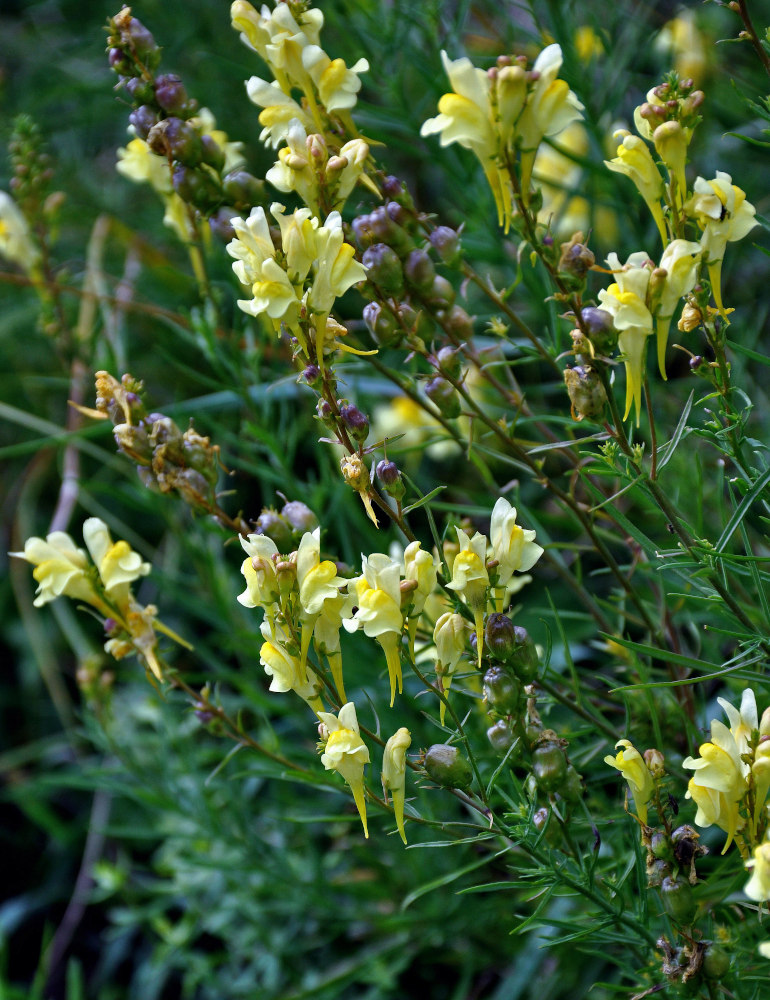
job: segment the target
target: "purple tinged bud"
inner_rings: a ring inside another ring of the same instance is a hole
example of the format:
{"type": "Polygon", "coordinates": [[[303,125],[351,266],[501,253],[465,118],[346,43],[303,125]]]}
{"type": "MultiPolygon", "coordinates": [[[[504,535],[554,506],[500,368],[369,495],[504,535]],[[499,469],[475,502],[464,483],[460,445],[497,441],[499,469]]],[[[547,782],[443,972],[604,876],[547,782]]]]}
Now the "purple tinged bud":
{"type": "Polygon", "coordinates": [[[445,314],[442,318],[442,324],[447,332],[455,338],[459,340],[470,340],[473,336],[473,321],[467,312],[460,305],[453,305],[445,314]]]}
{"type": "Polygon", "coordinates": [[[245,170],[237,169],[228,173],[223,180],[223,189],[227,200],[240,209],[250,208],[262,201],[264,194],[264,183],[245,170]]]}
{"type": "Polygon", "coordinates": [[[404,264],[404,274],[408,284],[422,293],[428,293],[432,287],[436,274],[434,265],[428,254],[424,250],[416,249],[410,252],[404,264]]]}
{"type": "Polygon", "coordinates": [[[213,169],[220,174],[225,164],[225,154],[223,150],[213,137],[207,134],[201,135],[202,153],[202,161],[213,169]]]}
{"type": "Polygon", "coordinates": [[[147,137],[148,143],[153,152],[159,155],[170,156],[186,166],[195,167],[201,162],[203,150],[200,136],[194,128],[184,121],[176,117],[170,117],[156,124],[150,131],[147,137]]]}
{"type": "Polygon", "coordinates": [[[264,508],[256,521],[256,533],[269,537],[276,545],[280,552],[288,552],[292,545],[293,535],[292,529],[288,522],[273,508],[264,508]]]}
{"type": "Polygon", "coordinates": [[[398,468],[395,463],[386,459],[382,459],[376,466],[376,474],[385,492],[389,495],[400,501],[406,492],[406,488],[398,468]]]}
{"type": "Polygon", "coordinates": [[[370,246],[375,242],[375,237],[370,220],[370,216],[367,214],[354,218],[351,225],[356,241],[360,249],[364,250],[370,246]]]}
{"type": "Polygon", "coordinates": [[[158,118],[157,114],[152,108],[147,105],[141,105],[129,114],[129,122],[133,127],[137,137],[146,140],[149,132],[152,127],[158,123],[158,118]]]}
{"type": "Polygon", "coordinates": [[[430,288],[424,295],[425,299],[431,307],[437,311],[445,311],[451,308],[454,302],[456,294],[453,285],[447,279],[440,275],[436,275],[430,288]]]}
{"type": "Polygon", "coordinates": [[[302,372],[302,379],[310,386],[314,386],[318,381],[321,375],[320,368],[315,364],[308,364],[302,372]]]}
{"type": "Polygon", "coordinates": [[[340,406],[340,416],[345,427],[352,438],[359,443],[363,443],[367,438],[369,431],[369,421],[365,414],[353,404],[344,404],[340,406]]]}
{"type": "Polygon", "coordinates": [[[414,212],[414,203],[404,183],[398,178],[392,175],[388,175],[384,180],[382,184],[382,193],[387,198],[397,202],[412,213],[414,212]]]}
{"type": "Polygon", "coordinates": [[[396,201],[389,201],[385,207],[385,210],[390,218],[399,225],[405,228],[409,227],[413,220],[411,213],[396,201]]]}
{"type": "Polygon", "coordinates": [[[224,243],[228,243],[235,238],[235,231],[232,225],[231,219],[237,214],[234,208],[227,207],[221,208],[209,218],[209,225],[213,234],[224,243]]]}
{"type": "Polygon", "coordinates": [[[126,80],[125,89],[127,93],[136,104],[146,104],[154,101],[154,93],[152,85],[142,77],[132,77],[126,80]]]}
{"type": "Polygon", "coordinates": [[[319,525],[318,519],[314,513],[307,505],[300,501],[288,501],[281,510],[281,516],[288,521],[296,535],[314,531],[319,525]]]}
{"type": "Polygon", "coordinates": [[[111,68],[116,72],[123,75],[133,75],[134,69],[131,60],[127,58],[126,53],[121,49],[117,47],[111,47],[108,52],[108,62],[111,68]]]}
{"type": "Polygon", "coordinates": [[[436,359],[439,371],[442,374],[456,379],[461,374],[462,368],[462,362],[461,353],[455,348],[446,346],[439,349],[436,359]]]}
{"type": "Polygon", "coordinates": [[[183,115],[189,98],[181,79],[177,76],[170,74],[165,74],[157,77],[155,85],[155,98],[158,105],[171,115],[183,115]]]}
{"type": "Polygon", "coordinates": [[[518,680],[497,665],[487,670],[484,676],[483,689],[484,699],[491,710],[501,715],[512,715],[518,712],[521,695],[521,687],[518,680]]]}
{"type": "Polygon", "coordinates": [[[205,213],[212,211],[221,200],[221,192],[214,179],[208,173],[178,164],[174,167],[173,176],[173,186],[176,193],[185,201],[205,213]]]}
{"type": "Polygon", "coordinates": [[[450,267],[456,267],[460,262],[462,254],[459,234],[454,230],[445,226],[438,226],[430,235],[430,242],[441,260],[450,267]]]}

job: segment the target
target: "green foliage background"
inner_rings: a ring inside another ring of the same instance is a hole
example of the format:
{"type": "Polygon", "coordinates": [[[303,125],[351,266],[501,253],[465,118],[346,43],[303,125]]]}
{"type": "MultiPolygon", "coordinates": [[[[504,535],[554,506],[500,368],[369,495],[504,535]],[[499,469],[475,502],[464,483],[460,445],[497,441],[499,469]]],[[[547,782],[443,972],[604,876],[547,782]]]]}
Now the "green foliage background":
{"type": "MultiPolygon", "coordinates": [[[[373,822],[373,842],[365,844],[342,796],[308,780],[300,788],[245,751],[224,759],[222,742],[202,728],[181,696],[152,691],[134,661],[123,661],[111,703],[94,716],[83,704],[74,680],[77,666],[100,649],[89,621],[62,602],[33,614],[28,566],[5,563],[1,581],[3,674],[0,680],[0,855],[8,863],[0,912],[0,996],[228,1000],[247,998],[502,1000],[627,996],[631,988],[599,949],[576,956],[567,936],[581,924],[581,900],[565,892],[548,898],[529,934],[510,936],[540,905],[526,880],[523,892],[470,891],[510,875],[473,844],[427,850],[431,832],[419,830],[406,852],[385,822],[373,822]],[[95,888],[77,878],[96,858],[95,888]]],[[[98,322],[92,345],[93,369],[127,370],[144,379],[151,407],[195,426],[222,446],[232,509],[252,517],[280,491],[315,508],[334,546],[347,561],[384,546],[339,478],[335,459],[313,445],[318,432],[309,395],[289,377],[275,344],[253,342],[237,308],[226,255],[211,266],[234,334],[217,339],[200,307],[185,255],[162,224],[159,203],[150,189],[131,185],[114,171],[115,149],[126,142],[126,117],[104,57],[103,23],[115,10],[104,2],[5,2],[0,13],[0,134],[6,141],[15,114],[28,111],[42,128],[56,163],[55,187],[65,192],[59,251],[72,287],[80,286],[97,217],[110,220],[96,273],[109,293],[129,278],[138,308],[114,331],[98,322]]],[[[416,138],[445,86],[438,50],[489,59],[550,35],[564,47],[564,76],[584,101],[592,145],[582,193],[623,220],[614,241],[597,229],[592,244],[599,254],[616,248],[622,258],[651,238],[642,205],[629,207],[629,190],[601,166],[610,123],[626,118],[668,65],[664,54],[647,44],[673,6],[554,0],[537,6],[538,24],[518,2],[325,2],[327,52],[370,61],[356,121],[364,133],[387,144],[381,158],[415,191],[420,207],[464,228],[466,253],[494,276],[516,273],[515,246],[499,238],[489,193],[472,157],[416,138]],[[573,41],[579,25],[593,25],[607,51],[587,66],[579,62],[573,41]]],[[[286,699],[266,695],[252,617],[234,601],[242,586],[235,547],[222,548],[221,532],[177,503],[144,491],[127,462],[115,455],[109,428],[80,430],[82,467],[79,515],[99,515],[155,565],[139,599],[159,603],[162,619],[195,643],[195,656],[177,658],[190,684],[212,680],[235,709],[248,698],[248,725],[266,745],[312,760],[314,732],[298,724],[286,699]]],[[[68,382],[54,343],[37,325],[36,299],[30,291],[0,282],[0,457],[3,462],[3,551],[20,548],[28,535],[45,533],[59,491],[68,382]]],[[[273,160],[258,143],[257,111],[246,99],[243,80],[262,69],[229,28],[228,3],[147,3],[133,7],[164,48],[164,68],[178,72],[231,138],[243,140],[252,172],[262,176],[273,160]]],[[[702,175],[725,168],[763,215],[767,212],[766,156],[728,133],[760,134],[740,95],[766,91],[759,67],[743,45],[710,49],[706,119],[692,152],[702,175]]],[[[559,582],[553,578],[527,591],[528,624],[540,642],[554,641],[551,668],[597,686],[595,633],[559,582]]],[[[747,245],[764,239],[757,228],[724,275],[725,300],[745,302],[740,347],[767,351],[767,258],[747,245]]],[[[412,458],[411,472],[424,491],[445,480],[454,486],[434,509],[484,517],[495,500],[459,460],[412,458]]],[[[566,334],[541,273],[523,266],[515,300],[556,351],[566,334]]],[[[716,465],[695,468],[690,451],[681,448],[673,460],[682,495],[702,483],[701,517],[708,523],[725,518],[726,487],[716,465]]],[[[618,785],[595,765],[611,745],[606,735],[584,728],[572,734],[593,802],[618,801],[618,785]]],[[[521,481],[519,506],[541,541],[573,531],[532,482],[521,481]]],[[[766,381],[750,355],[737,353],[733,363],[753,402],[753,435],[768,440],[766,381]]],[[[655,386],[661,424],[674,425],[691,389],[685,355],[666,385],[655,386]]],[[[393,394],[389,384],[355,361],[345,366],[352,396],[370,408],[393,394]]],[[[523,375],[531,399],[548,400],[570,425],[563,387],[550,373],[530,364],[523,375]]],[[[649,742],[681,723],[674,700],[661,695],[651,712],[649,742]]],[[[730,15],[713,5],[698,10],[704,32],[712,41],[735,33],[730,15]]],[[[584,552],[585,586],[601,597],[610,589],[584,552]]],[[[342,308],[352,321],[360,317],[362,302],[351,293],[342,308]]],[[[484,303],[470,299],[480,332],[490,316],[484,303]]],[[[414,715],[422,746],[436,733],[414,715]]],[[[555,708],[548,723],[564,728],[568,716],[555,708]]],[[[618,737],[626,734],[625,715],[614,713],[618,737]]],[[[448,807],[436,792],[435,817],[448,807]]],[[[2,158],[0,188],[10,179],[2,158]]]]}

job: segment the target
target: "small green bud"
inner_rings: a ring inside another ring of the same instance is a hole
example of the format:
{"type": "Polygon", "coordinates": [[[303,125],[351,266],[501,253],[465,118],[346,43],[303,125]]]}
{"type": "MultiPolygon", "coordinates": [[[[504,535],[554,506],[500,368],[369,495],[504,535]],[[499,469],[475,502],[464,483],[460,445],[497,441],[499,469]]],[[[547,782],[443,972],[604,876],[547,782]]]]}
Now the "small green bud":
{"type": "Polygon", "coordinates": [[[650,850],[654,857],[670,862],[673,861],[674,855],[671,843],[667,835],[661,831],[655,831],[651,837],[650,846],[650,850]]]}
{"type": "Polygon", "coordinates": [[[370,302],[364,307],[363,314],[364,321],[375,343],[384,347],[397,346],[403,336],[403,332],[395,316],[390,309],[376,302],[370,302]]]}
{"type": "Polygon", "coordinates": [[[545,742],[536,747],[532,752],[532,770],[540,790],[547,793],[558,792],[566,777],[567,771],[567,761],[562,748],[555,742],[545,742]]]}
{"type": "Polygon", "coordinates": [[[568,764],[565,780],[558,790],[559,795],[568,803],[576,803],[582,799],[584,790],[581,776],[572,764],[568,764]]]}
{"type": "Polygon", "coordinates": [[[460,263],[462,256],[461,244],[459,234],[454,230],[445,226],[438,226],[430,235],[430,242],[442,261],[450,267],[457,267],[460,263]]]}
{"type": "Polygon", "coordinates": [[[436,311],[447,310],[452,307],[455,300],[456,294],[454,287],[447,279],[439,275],[436,275],[429,290],[423,293],[424,297],[431,309],[436,311]]]}
{"type": "Polygon", "coordinates": [[[614,327],[613,315],[602,308],[588,306],[581,310],[581,318],[587,334],[597,354],[604,355],[610,355],[617,345],[618,334],[614,327]]]}
{"type": "Polygon", "coordinates": [[[362,257],[362,262],[367,270],[367,279],[380,290],[388,296],[397,296],[403,291],[404,283],[404,275],[400,259],[392,248],[383,243],[377,243],[365,250],[362,257]]]}
{"type": "Polygon", "coordinates": [[[457,379],[460,375],[462,371],[462,354],[454,347],[445,346],[440,349],[436,356],[436,362],[440,373],[449,377],[457,379]]]}
{"type": "Polygon", "coordinates": [[[201,134],[202,151],[202,162],[213,168],[218,173],[220,174],[225,164],[225,154],[222,148],[211,135],[201,134]]]}
{"type": "Polygon", "coordinates": [[[442,377],[437,376],[426,382],[424,389],[425,394],[434,404],[442,415],[450,420],[459,417],[461,410],[460,398],[454,386],[442,377]]]}
{"type": "Polygon", "coordinates": [[[223,190],[227,201],[240,209],[249,208],[261,202],[264,196],[264,182],[258,179],[248,172],[241,169],[236,169],[228,173],[223,179],[223,190]]]}
{"type": "Polygon", "coordinates": [[[697,905],[693,897],[693,892],[688,880],[680,876],[676,878],[670,876],[663,879],[660,888],[664,909],[671,919],[683,926],[690,926],[696,914],[697,905]]]}
{"type": "Polygon", "coordinates": [[[473,773],[470,764],[461,754],[457,747],[446,744],[434,744],[426,752],[423,763],[426,772],[431,779],[443,787],[456,788],[467,790],[472,783],[473,773]]]}
{"type": "Polygon", "coordinates": [[[731,958],[728,952],[720,946],[713,943],[710,943],[704,955],[703,960],[702,969],[704,974],[707,979],[721,979],[726,975],[730,968],[731,962],[731,958]]]}
{"type": "Polygon", "coordinates": [[[495,666],[487,670],[484,676],[483,689],[484,698],[490,709],[501,715],[514,715],[518,713],[521,694],[521,689],[518,681],[500,667],[495,666]]]}
{"type": "Polygon", "coordinates": [[[408,284],[419,292],[425,294],[431,292],[436,275],[434,264],[429,255],[423,249],[414,249],[409,254],[404,264],[404,275],[408,284]]]}
{"type": "Polygon", "coordinates": [[[447,332],[458,340],[470,340],[473,336],[473,322],[470,316],[461,306],[454,305],[441,317],[442,325],[447,332]]]}
{"type": "Polygon", "coordinates": [[[173,176],[173,186],[176,193],[186,202],[204,212],[211,210],[221,201],[221,195],[219,187],[209,173],[178,164],[174,167],[173,176]]]}
{"type": "MultiPolygon", "coordinates": [[[[510,719],[500,719],[486,730],[486,735],[494,751],[501,756],[506,755],[516,741],[521,739],[519,735],[512,724],[510,719]]],[[[516,759],[520,754],[520,747],[510,755],[509,760],[516,759]]]]}

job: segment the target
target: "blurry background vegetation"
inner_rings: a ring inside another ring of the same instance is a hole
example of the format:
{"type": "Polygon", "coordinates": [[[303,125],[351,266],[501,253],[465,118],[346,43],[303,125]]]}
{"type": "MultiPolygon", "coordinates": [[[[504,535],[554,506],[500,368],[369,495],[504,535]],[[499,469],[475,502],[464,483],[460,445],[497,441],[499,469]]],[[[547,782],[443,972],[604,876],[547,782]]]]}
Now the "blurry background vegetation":
{"type": "MultiPolygon", "coordinates": [[[[2,602],[0,700],[0,851],[3,871],[0,911],[0,996],[226,1000],[258,996],[283,1000],[422,996],[435,1000],[583,997],[593,982],[592,1000],[615,995],[616,972],[598,955],[571,960],[570,945],[542,948],[560,920],[576,920],[580,903],[558,897],[548,910],[553,925],[514,939],[509,933],[533,908],[509,893],[456,894],[472,885],[483,857],[470,848],[405,851],[380,821],[366,846],[342,796],[270,779],[273,768],[243,751],[218,771],[227,748],[201,726],[181,697],[153,692],[134,661],[120,663],[113,699],[95,713],[85,709],[74,675],[101,648],[88,620],[63,603],[32,613],[30,567],[0,557],[2,602]]],[[[144,378],[150,406],[212,435],[231,471],[229,509],[252,518],[280,492],[313,506],[328,531],[327,544],[350,562],[383,545],[340,480],[333,457],[312,446],[318,431],[310,396],[289,377],[276,344],[254,343],[235,304],[228,257],[212,253],[212,271],[234,330],[224,339],[210,337],[183,249],[162,225],[160,204],[149,187],[131,185],[115,172],[116,148],[126,143],[126,114],[105,61],[103,24],[117,10],[102,0],[4,0],[0,12],[0,188],[8,190],[7,140],[15,115],[26,111],[39,124],[55,162],[55,189],[65,191],[57,253],[70,286],[81,286],[89,241],[100,254],[94,270],[109,295],[123,281],[137,304],[110,339],[97,324],[91,366],[144,378]],[[110,222],[103,245],[91,236],[99,216],[110,222]]],[[[670,56],[649,40],[676,11],[674,4],[553,0],[537,4],[537,25],[523,5],[489,0],[328,0],[324,46],[333,55],[370,60],[356,120],[364,133],[387,144],[380,157],[445,224],[465,225],[465,248],[482,270],[514,276],[517,247],[500,238],[488,190],[472,155],[417,138],[444,88],[439,49],[488,65],[502,51],[536,51],[545,37],[559,40],[566,54],[563,75],[585,103],[590,143],[580,190],[598,210],[591,242],[599,258],[613,248],[622,256],[652,242],[642,201],[630,209],[631,186],[602,168],[607,137],[670,66],[670,56]],[[592,28],[595,48],[587,60],[578,43],[578,28],[592,28]]],[[[216,527],[142,488],[129,464],[115,456],[110,430],[101,425],[82,431],[80,507],[70,529],[78,541],[81,518],[97,514],[155,565],[138,598],[159,604],[162,619],[196,644],[195,655],[178,658],[190,683],[219,682],[225,704],[251,703],[248,724],[265,743],[313,755],[313,726],[297,727],[288,698],[267,696],[253,619],[237,602],[240,557],[216,527]]],[[[69,378],[52,340],[39,327],[34,293],[4,280],[0,285],[0,441],[3,553],[47,530],[60,485],[69,378]]],[[[242,140],[250,170],[261,176],[274,158],[258,144],[257,110],[247,101],[243,80],[265,70],[229,27],[229,3],[146,1],[132,8],[164,47],[163,70],[177,73],[233,140],[242,140]]],[[[713,44],[738,32],[735,18],[715,5],[693,5],[704,40],[705,121],[693,146],[699,174],[726,169],[764,216],[768,201],[764,153],[725,132],[760,133],[740,95],[767,92],[757,62],[745,46],[713,44]]],[[[767,313],[767,262],[751,248],[757,229],[724,277],[725,301],[756,302],[741,328],[746,348],[760,347],[767,313]]],[[[424,489],[452,481],[446,508],[481,516],[494,502],[452,455],[402,462],[424,489]]],[[[515,298],[531,324],[555,337],[555,310],[537,272],[524,268],[515,298]]],[[[354,362],[347,367],[351,396],[371,413],[388,402],[393,390],[354,362]]],[[[521,495],[527,523],[559,538],[559,513],[547,507],[529,510],[540,494],[524,482],[521,495]]],[[[690,389],[685,354],[658,400],[675,420],[690,389]]],[[[577,667],[591,668],[590,630],[579,616],[563,617],[577,667]]],[[[542,583],[528,590],[527,611],[540,642],[554,618],[542,583]]],[[[554,400],[567,418],[562,386],[533,365],[525,375],[532,398],[554,400]]],[[[586,758],[607,750],[605,738],[583,733],[586,758]]],[[[350,320],[360,318],[362,302],[352,293],[342,306],[350,320]]],[[[487,306],[470,299],[482,342],[487,306]]],[[[552,579],[549,596],[556,606],[571,606],[552,579]]],[[[767,411],[764,389],[752,386],[755,406],[767,411]]],[[[436,792],[436,816],[450,808],[436,792]]],[[[414,844],[432,839],[412,826],[414,844]]],[[[427,727],[412,747],[432,741],[427,727]]],[[[693,474],[684,451],[681,476],[693,474]]]]}

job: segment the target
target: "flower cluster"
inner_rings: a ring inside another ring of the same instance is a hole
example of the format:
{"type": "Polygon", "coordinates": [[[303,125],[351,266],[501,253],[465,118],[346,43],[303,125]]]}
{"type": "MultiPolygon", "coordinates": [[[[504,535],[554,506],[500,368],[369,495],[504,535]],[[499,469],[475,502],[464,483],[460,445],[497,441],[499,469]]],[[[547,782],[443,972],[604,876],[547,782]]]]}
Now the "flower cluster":
{"type": "Polygon", "coordinates": [[[465,57],[453,61],[442,51],[442,60],[453,91],[439,99],[439,115],[426,121],[420,130],[423,136],[439,134],[442,147],[456,142],[472,151],[481,163],[496,202],[499,222],[507,233],[514,213],[513,194],[516,189],[524,202],[528,202],[530,181],[537,151],[543,139],[556,136],[570,124],[580,118],[583,106],[564,80],[557,78],[563,60],[560,45],[551,44],[540,53],[531,69],[527,71],[525,58],[499,57],[496,68],[488,72],[476,67],[465,57]],[[512,174],[515,165],[519,175],[512,174]]]}
{"type": "Polygon", "coordinates": [[[759,720],[754,692],[747,688],[742,694],[740,711],[724,699],[717,699],[728,718],[729,727],[715,718],[711,723],[711,740],[699,746],[699,757],[687,756],[682,766],[695,772],[688,785],[687,797],[694,800],[698,808],[695,823],[703,828],[716,824],[728,834],[722,854],[737,836],[752,849],[761,840],[768,825],[768,793],[770,789],[770,709],[766,709],[759,720]]]}
{"type": "Polygon", "coordinates": [[[345,347],[335,338],[345,330],[329,318],[335,299],[366,276],[365,267],[354,259],[354,248],[344,241],[341,218],[338,212],[332,212],[322,226],[306,207],[287,215],[283,206],[274,203],[269,211],[281,230],[279,246],[274,243],[264,208],[254,208],[248,219],[232,219],[236,237],[226,248],[235,261],[233,268],[241,283],[250,289],[251,298],[238,301],[239,308],[250,315],[267,317],[277,333],[284,326],[297,340],[305,360],[323,366],[324,351],[345,347]]]}
{"type": "Polygon", "coordinates": [[[46,538],[32,537],[27,540],[23,552],[11,552],[13,556],[23,558],[34,566],[33,576],[38,584],[35,606],[40,607],[63,595],[90,606],[103,618],[105,631],[109,637],[103,648],[118,660],[131,653],[137,653],[158,680],[162,678],[160,663],[156,654],[157,630],[185,645],[182,640],[156,619],[157,610],[153,605],[142,606],[136,601],[130,585],[149,573],[151,568],[124,540],[113,542],[106,523],[93,516],[83,523],[83,537],[88,551],[78,548],[68,533],[60,531],[51,532],[46,538]]]}

